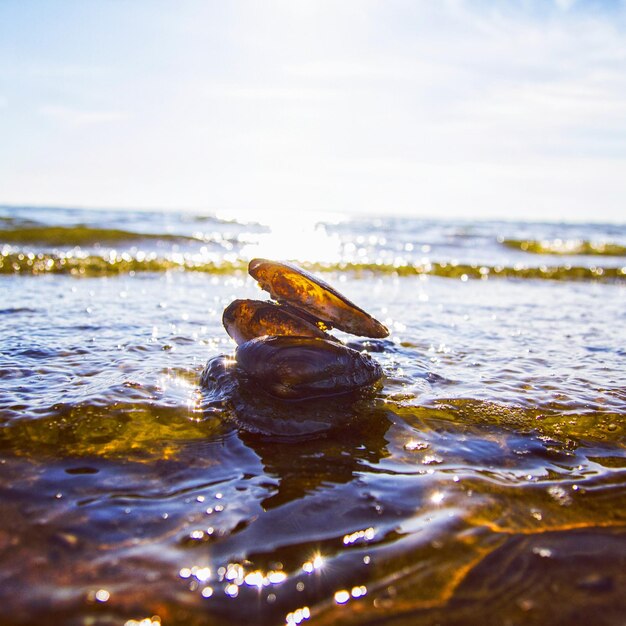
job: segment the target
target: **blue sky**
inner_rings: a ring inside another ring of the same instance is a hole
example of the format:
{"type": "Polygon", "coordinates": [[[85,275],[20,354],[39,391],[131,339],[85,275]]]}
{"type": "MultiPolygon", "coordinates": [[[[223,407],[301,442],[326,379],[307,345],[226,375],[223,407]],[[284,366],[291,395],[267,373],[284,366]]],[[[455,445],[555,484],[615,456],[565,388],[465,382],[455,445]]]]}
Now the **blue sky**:
{"type": "Polygon", "coordinates": [[[443,0],[244,1],[74,0],[1,0],[0,5],[0,203],[45,205],[246,211],[293,210],[407,214],[434,217],[626,220],[626,1],[526,0],[513,1],[443,0]]]}

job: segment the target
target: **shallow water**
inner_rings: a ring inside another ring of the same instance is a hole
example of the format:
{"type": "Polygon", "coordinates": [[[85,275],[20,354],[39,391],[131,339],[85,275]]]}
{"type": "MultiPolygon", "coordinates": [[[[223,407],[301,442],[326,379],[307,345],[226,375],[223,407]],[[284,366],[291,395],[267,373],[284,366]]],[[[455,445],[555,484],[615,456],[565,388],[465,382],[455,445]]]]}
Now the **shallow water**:
{"type": "Polygon", "coordinates": [[[0,212],[0,588],[4,624],[133,624],[146,620],[164,624],[279,623],[346,624],[621,624],[626,610],[626,460],[624,452],[626,413],[626,261],[619,251],[626,243],[626,227],[617,225],[421,222],[402,219],[341,220],[334,216],[306,222],[165,214],[4,208],[0,212]],[[342,339],[371,353],[385,369],[381,384],[349,408],[322,403],[269,405],[250,396],[234,406],[222,405],[200,388],[199,377],[208,358],[235,351],[221,324],[222,309],[235,298],[264,297],[243,268],[250,257],[291,258],[311,268],[391,328],[389,340],[342,339]]]}

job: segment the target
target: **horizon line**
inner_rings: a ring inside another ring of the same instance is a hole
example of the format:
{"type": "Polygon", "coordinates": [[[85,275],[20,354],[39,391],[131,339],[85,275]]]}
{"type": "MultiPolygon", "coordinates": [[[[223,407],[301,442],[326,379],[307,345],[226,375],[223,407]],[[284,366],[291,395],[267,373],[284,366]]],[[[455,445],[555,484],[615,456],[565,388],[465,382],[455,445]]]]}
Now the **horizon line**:
{"type": "MultiPolygon", "coordinates": [[[[626,215],[622,220],[576,216],[569,219],[553,217],[539,218],[479,216],[474,217],[444,216],[425,213],[421,214],[413,214],[406,212],[397,212],[387,209],[382,209],[376,212],[345,209],[340,211],[321,209],[317,211],[306,209],[307,213],[320,214],[320,221],[332,216],[352,220],[356,218],[371,219],[378,219],[385,218],[448,222],[491,222],[553,224],[600,224],[626,226],[626,215]]],[[[235,216],[240,213],[248,216],[255,213],[272,214],[288,213],[292,211],[303,210],[296,207],[289,208],[239,209],[226,208],[218,209],[191,207],[121,206],[47,204],[0,202],[0,209],[11,209],[56,210],[98,212],[110,211],[121,212],[158,213],[162,214],[175,213],[193,214],[205,217],[217,217],[226,214],[236,221],[235,216]]]]}

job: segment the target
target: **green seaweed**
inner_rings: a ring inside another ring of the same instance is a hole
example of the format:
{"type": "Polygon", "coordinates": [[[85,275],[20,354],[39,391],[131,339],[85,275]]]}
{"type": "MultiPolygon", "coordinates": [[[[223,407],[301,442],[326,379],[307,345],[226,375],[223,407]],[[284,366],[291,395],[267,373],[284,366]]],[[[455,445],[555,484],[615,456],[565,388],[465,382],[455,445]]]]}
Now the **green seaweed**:
{"type": "Polygon", "coordinates": [[[596,242],[581,240],[560,240],[562,239],[548,240],[504,239],[500,242],[505,246],[509,248],[534,254],[553,255],[579,255],[602,256],[626,256],[626,246],[614,243],[606,242],[596,242]]]}
{"type": "MultiPolygon", "coordinates": [[[[0,256],[0,274],[64,274],[89,277],[125,274],[133,272],[161,272],[180,270],[222,275],[246,272],[247,261],[243,259],[232,261],[200,261],[191,255],[177,259],[144,254],[135,256],[127,253],[113,253],[107,256],[54,253],[3,252],[0,256]]],[[[626,268],[616,267],[552,266],[548,267],[489,266],[472,264],[442,263],[410,264],[401,265],[368,263],[302,263],[303,268],[316,272],[348,272],[356,278],[374,275],[413,276],[428,275],[462,280],[491,278],[538,279],[569,281],[622,281],[626,279],[626,268]]]]}
{"type": "Polygon", "coordinates": [[[193,241],[197,238],[181,235],[140,233],[116,229],[98,228],[81,224],[66,227],[62,226],[28,225],[17,228],[0,230],[0,243],[19,244],[34,244],[56,246],[73,246],[107,244],[134,241],[152,240],[175,241],[193,241]]]}

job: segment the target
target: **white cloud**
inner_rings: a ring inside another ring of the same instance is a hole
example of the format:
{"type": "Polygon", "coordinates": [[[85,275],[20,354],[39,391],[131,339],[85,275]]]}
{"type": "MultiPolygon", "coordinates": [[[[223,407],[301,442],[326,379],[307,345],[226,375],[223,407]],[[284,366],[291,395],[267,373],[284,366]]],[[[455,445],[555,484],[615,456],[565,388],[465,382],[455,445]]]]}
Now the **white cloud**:
{"type": "Polygon", "coordinates": [[[570,10],[574,5],[576,2],[576,0],[555,0],[555,3],[559,9],[566,11],[570,10]]]}
{"type": "Polygon", "coordinates": [[[204,87],[203,92],[207,98],[261,101],[313,101],[326,100],[336,96],[336,91],[329,89],[325,89],[301,87],[252,85],[222,85],[212,84],[204,87]]]}
{"type": "Polygon", "coordinates": [[[94,110],[83,110],[61,105],[44,105],[39,110],[40,114],[47,118],[73,126],[84,126],[106,124],[114,122],[118,122],[127,118],[127,114],[120,111],[94,110]]]}

